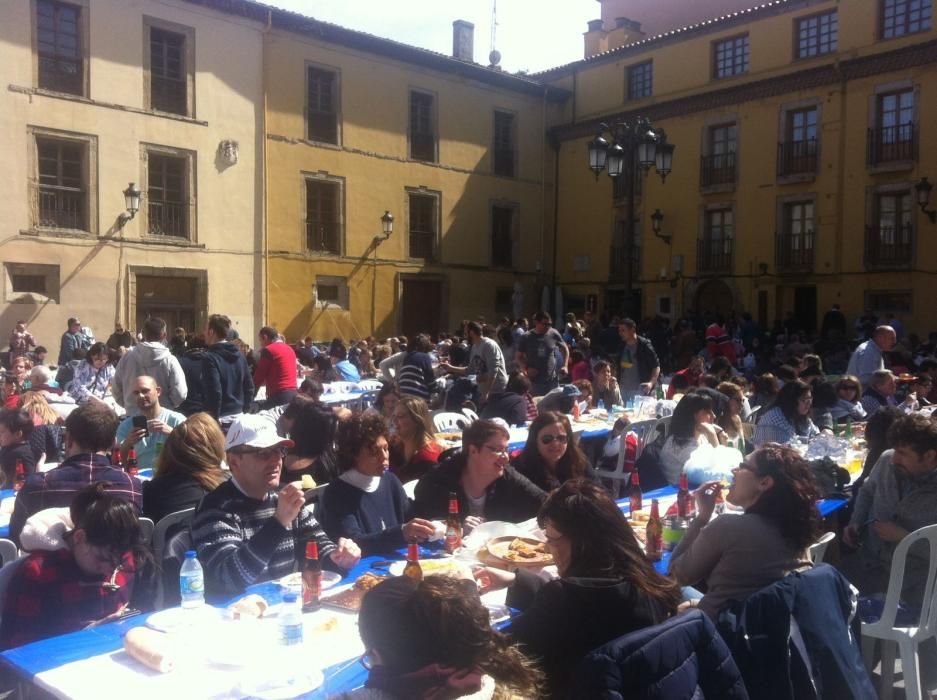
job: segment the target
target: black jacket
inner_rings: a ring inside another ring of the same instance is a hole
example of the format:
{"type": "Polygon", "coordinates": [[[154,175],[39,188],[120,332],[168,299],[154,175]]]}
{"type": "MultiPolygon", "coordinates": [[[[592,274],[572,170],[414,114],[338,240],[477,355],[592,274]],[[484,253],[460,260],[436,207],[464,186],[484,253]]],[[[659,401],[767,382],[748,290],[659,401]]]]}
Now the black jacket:
{"type": "Polygon", "coordinates": [[[248,412],[253,399],[254,389],[252,378],[245,357],[234,344],[224,341],[207,348],[202,360],[201,383],[203,392],[204,410],[217,418],[248,412]]]}
{"type": "Polygon", "coordinates": [[[511,392],[495,392],[490,394],[486,403],[479,414],[481,419],[501,418],[512,426],[527,423],[527,406],[526,399],[521,395],[511,392]]]}
{"type": "Polygon", "coordinates": [[[750,697],[762,700],[809,700],[813,698],[828,700],[874,700],[876,695],[863,661],[855,635],[850,633],[849,622],[852,611],[852,594],[846,578],[830,565],[820,564],[802,573],[792,573],[722,612],[716,626],[732,652],[744,678],[750,697]],[[790,641],[792,616],[796,620],[812,670],[812,680],[794,642],[790,641]]]}
{"type": "MultiPolygon", "coordinates": [[[[530,519],[537,514],[547,494],[510,466],[506,466],[504,474],[488,487],[483,516],[487,520],[504,521],[517,523],[530,519]]],[[[438,467],[426,473],[417,483],[412,516],[430,519],[445,519],[448,514],[449,492],[455,492],[459,500],[460,512],[464,517],[469,511],[467,498],[459,482],[465,459],[463,454],[457,454],[438,467]]]]}
{"type": "MultiPolygon", "coordinates": [[[[564,698],[570,677],[578,664],[589,652],[601,645],[627,633],[661,623],[668,618],[668,611],[660,604],[634,588],[630,582],[622,580],[587,578],[562,578],[546,582],[534,573],[519,568],[515,582],[508,590],[506,604],[523,612],[513,620],[507,632],[513,640],[522,644],[529,655],[540,660],[539,664],[547,675],[550,698],[564,698]]],[[[598,697],[592,694],[578,697],[598,697]]]]}
{"type": "Polygon", "coordinates": [[[158,475],[151,480],[143,483],[143,515],[155,522],[172,513],[194,507],[199,503],[202,498],[208,491],[192,478],[182,475],[171,474],[163,476],[158,475]]]}
{"type": "MultiPolygon", "coordinates": [[[[640,382],[645,383],[650,381],[653,370],[660,366],[660,360],[651,342],[646,338],[640,335],[636,337],[636,346],[635,350],[637,370],[640,382]]],[[[619,351],[619,361],[626,347],[623,342],[619,351]]]]}
{"type": "Polygon", "coordinates": [[[692,611],[674,616],[662,624],[637,631],[604,645],[588,655],[576,671],[571,687],[570,698],[675,698],[717,698],[721,700],[748,700],[749,696],[732,655],[712,623],[701,610],[692,611]]]}
{"type": "Polygon", "coordinates": [[[188,390],[186,398],[175,410],[187,416],[205,410],[202,382],[202,368],[205,348],[194,348],[187,351],[178,358],[185,378],[188,390]]]}

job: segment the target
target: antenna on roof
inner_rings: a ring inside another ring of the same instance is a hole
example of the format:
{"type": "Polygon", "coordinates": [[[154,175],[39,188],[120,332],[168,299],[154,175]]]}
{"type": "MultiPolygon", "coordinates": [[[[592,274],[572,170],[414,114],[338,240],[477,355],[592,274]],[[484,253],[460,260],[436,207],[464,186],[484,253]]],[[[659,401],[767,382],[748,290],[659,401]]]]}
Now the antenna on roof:
{"type": "Polygon", "coordinates": [[[489,68],[498,68],[501,58],[500,52],[496,49],[497,15],[497,0],[493,0],[493,5],[491,21],[491,34],[489,60],[489,68]]]}

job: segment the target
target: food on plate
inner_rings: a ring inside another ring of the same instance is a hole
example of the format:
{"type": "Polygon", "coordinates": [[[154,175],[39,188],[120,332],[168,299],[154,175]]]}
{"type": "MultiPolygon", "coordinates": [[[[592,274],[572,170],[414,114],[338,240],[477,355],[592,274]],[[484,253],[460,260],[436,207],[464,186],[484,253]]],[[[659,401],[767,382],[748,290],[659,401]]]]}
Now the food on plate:
{"type": "Polygon", "coordinates": [[[149,668],[161,673],[171,672],[174,666],[174,661],[170,655],[168,643],[169,637],[163,633],[141,626],[129,630],[126,634],[123,641],[124,649],[129,655],[149,668]]]}
{"type": "Polygon", "coordinates": [[[384,580],[384,577],[378,576],[371,573],[366,573],[357,579],[351,587],[334,595],[322,598],[322,603],[325,604],[353,611],[359,611],[365,594],[372,588],[384,580]]]}
{"type": "Polygon", "coordinates": [[[505,536],[495,538],[488,542],[487,549],[490,554],[506,562],[519,565],[534,565],[541,566],[553,563],[552,555],[546,550],[545,543],[532,538],[505,536]]]}
{"type": "Polygon", "coordinates": [[[256,594],[249,594],[228,607],[228,611],[231,613],[232,619],[257,619],[262,618],[268,606],[265,600],[260,596],[256,594]]]}
{"type": "Polygon", "coordinates": [[[303,474],[301,479],[302,489],[304,490],[308,490],[316,488],[316,483],[312,476],[308,474],[303,474]]]}
{"type": "Polygon", "coordinates": [[[520,559],[527,560],[538,558],[542,554],[546,552],[544,543],[540,542],[535,544],[528,542],[520,538],[515,538],[508,547],[505,557],[512,560],[516,560],[520,559]]]}
{"type": "Polygon", "coordinates": [[[649,513],[642,511],[636,511],[636,512],[629,514],[629,522],[641,524],[646,524],[650,517],[649,513]]]}
{"type": "Polygon", "coordinates": [[[903,382],[910,382],[915,379],[914,375],[906,373],[902,373],[898,375],[898,381],[903,382]]]}

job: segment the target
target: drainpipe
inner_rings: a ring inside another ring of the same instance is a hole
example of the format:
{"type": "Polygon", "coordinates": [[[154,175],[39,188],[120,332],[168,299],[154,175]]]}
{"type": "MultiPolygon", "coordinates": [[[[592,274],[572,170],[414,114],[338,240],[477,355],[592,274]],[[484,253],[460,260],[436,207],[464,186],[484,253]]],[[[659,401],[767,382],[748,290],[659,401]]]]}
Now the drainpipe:
{"type": "MultiPolygon", "coordinates": [[[[261,147],[262,198],[261,207],[261,253],[262,257],[261,266],[261,313],[260,326],[264,325],[268,318],[269,303],[268,286],[269,275],[268,252],[269,246],[267,226],[267,212],[268,200],[267,191],[268,177],[266,165],[267,161],[267,131],[266,118],[268,106],[267,77],[268,62],[266,57],[268,40],[272,27],[272,10],[267,10],[267,21],[262,33],[262,78],[263,100],[261,147]]],[[[255,336],[258,329],[254,328],[255,336]]]]}

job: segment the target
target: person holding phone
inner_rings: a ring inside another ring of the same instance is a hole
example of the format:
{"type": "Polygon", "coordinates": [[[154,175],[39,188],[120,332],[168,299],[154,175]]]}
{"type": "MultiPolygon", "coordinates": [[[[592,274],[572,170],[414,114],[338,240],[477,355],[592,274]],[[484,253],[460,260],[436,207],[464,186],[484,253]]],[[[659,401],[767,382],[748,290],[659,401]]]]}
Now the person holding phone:
{"type": "Polygon", "coordinates": [[[146,375],[135,378],[132,393],[140,411],[140,415],[126,417],[119,424],[116,438],[124,458],[131,448],[135,449],[139,468],[144,469],[152,468],[161,447],[174,427],[184,422],[187,418],[183,414],[161,407],[159,401],[161,390],[155,379],[146,375]]]}

